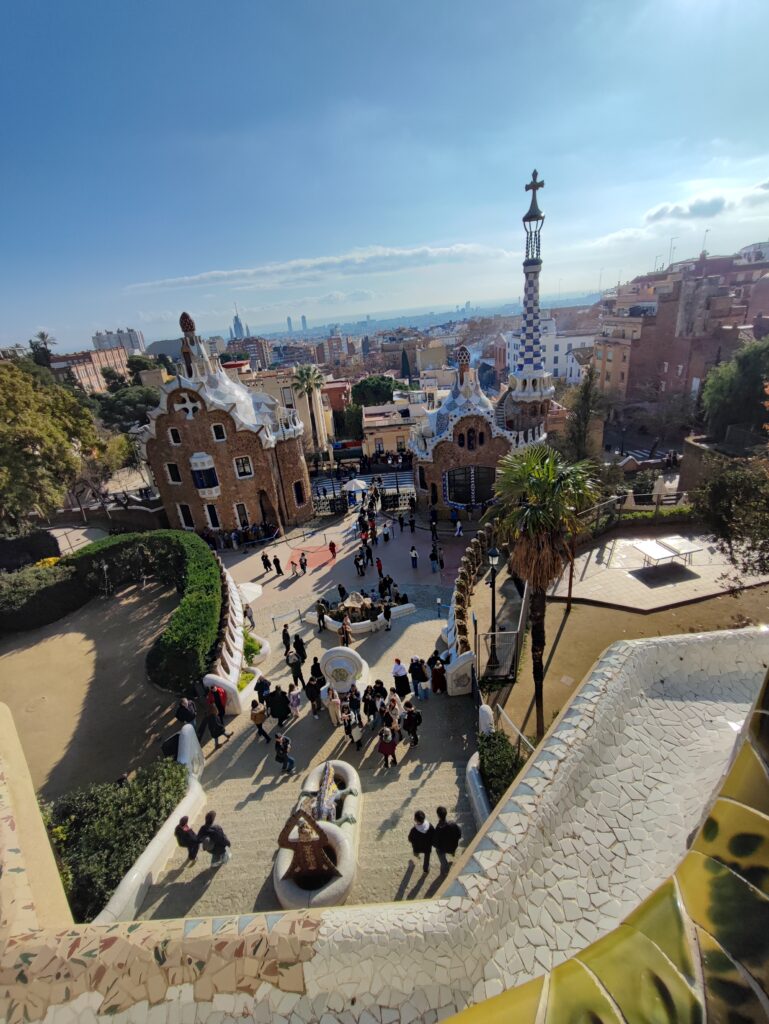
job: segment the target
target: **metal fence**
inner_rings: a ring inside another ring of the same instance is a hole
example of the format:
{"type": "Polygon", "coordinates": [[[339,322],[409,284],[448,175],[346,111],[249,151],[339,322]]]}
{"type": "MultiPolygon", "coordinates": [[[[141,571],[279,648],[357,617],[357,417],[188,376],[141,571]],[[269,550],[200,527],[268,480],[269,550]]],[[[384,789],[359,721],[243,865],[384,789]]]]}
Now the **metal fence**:
{"type": "Polygon", "coordinates": [[[652,513],[648,518],[655,523],[671,513],[662,510],[688,509],[690,505],[690,495],[683,491],[671,491],[637,494],[630,491],[614,496],[580,513],[580,533],[599,534],[615,524],[624,520],[632,520],[637,512],[652,513]]]}
{"type": "Polygon", "coordinates": [[[535,747],[526,737],[507,714],[501,706],[497,705],[494,709],[495,723],[495,727],[497,731],[504,732],[516,747],[519,754],[521,753],[521,748],[524,748],[523,752],[526,757],[534,751],[535,747]]]}
{"type": "Polygon", "coordinates": [[[475,638],[476,669],[480,687],[488,683],[512,684],[516,678],[528,620],[530,593],[528,583],[524,589],[518,620],[515,629],[511,630],[491,632],[477,632],[475,638]]]}

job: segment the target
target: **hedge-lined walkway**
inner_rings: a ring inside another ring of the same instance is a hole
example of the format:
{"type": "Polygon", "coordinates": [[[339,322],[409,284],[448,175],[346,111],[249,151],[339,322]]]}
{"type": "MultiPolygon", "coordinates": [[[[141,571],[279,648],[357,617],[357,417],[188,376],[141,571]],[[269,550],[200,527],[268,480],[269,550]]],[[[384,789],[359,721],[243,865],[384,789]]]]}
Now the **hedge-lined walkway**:
{"type": "Polygon", "coordinates": [[[158,690],[146,681],[145,656],[155,637],[163,630],[179,600],[174,590],[149,583],[144,591],[130,586],[119,597],[98,598],[54,623],[3,639],[0,643],[0,700],[10,706],[36,788],[46,799],[94,781],[110,781],[157,756],[159,738],[169,734],[175,698],[158,690]]]}

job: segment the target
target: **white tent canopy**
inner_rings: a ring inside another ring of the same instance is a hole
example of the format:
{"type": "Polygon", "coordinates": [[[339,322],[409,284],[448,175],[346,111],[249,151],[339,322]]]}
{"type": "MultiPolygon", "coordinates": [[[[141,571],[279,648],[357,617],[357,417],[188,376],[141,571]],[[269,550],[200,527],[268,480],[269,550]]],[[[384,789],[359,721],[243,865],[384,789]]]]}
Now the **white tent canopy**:
{"type": "Polygon", "coordinates": [[[342,486],[342,490],[346,492],[366,491],[368,488],[368,484],[364,481],[358,478],[349,481],[342,486]]]}

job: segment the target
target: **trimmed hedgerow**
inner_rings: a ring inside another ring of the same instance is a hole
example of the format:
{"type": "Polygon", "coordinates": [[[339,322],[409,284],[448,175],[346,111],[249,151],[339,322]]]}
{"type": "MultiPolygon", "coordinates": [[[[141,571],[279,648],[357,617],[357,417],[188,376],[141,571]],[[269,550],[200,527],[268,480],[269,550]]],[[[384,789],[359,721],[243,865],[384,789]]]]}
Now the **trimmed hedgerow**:
{"type": "Polygon", "coordinates": [[[29,566],[14,573],[0,575],[0,632],[7,633],[29,629],[49,624],[81,606],[92,596],[88,589],[82,585],[73,566],[59,563],[53,566],[29,566]]]}
{"type": "Polygon", "coordinates": [[[120,535],[97,541],[64,558],[53,567],[31,567],[0,578],[0,629],[7,632],[34,628],[51,622],[84,604],[90,597],[146,577],[152,577],[176,587],[181,599],[166,628],[155,641],[147,656],[146,665],[149,678],[159,686],[181,693],[192,692],[196,683],[210,668],[219,633],[222,611],[222,585],[219,567],[211,551],[200,537],[183,531],[163,530],[120,535]]]}
{"type": "Polygon", "coordinates": [[[517,749],[503,732],[497,731],[486,735],[478,734],[479,766],[484,785],[492,808],[498,803],[524,765],[526,759],[517,749]]]}
{"type": "Polygon", "coordinates": [[[64,888],[75,920],[79,922],[90,921],[100,913],[131,866],[143,851],[186,792],[187,772],[185,767],[172,759],[162,759],[138,770],[134,779],[124,786],[101,782],[68,793],[42,808],[51,843],[56,855],[64,888]]]}
{"type": "Polygon", "coordinates": [[[66,560],[76,567],[80,579],[95,593],[108,584],[111,590],[129,581],[151,576],[173,585],[182,596],[178,606],[164,631],[155,641],[147,656],[146,665],[149,678],[159,686],[182,693],[192,692],[194,685],[209,669],[219,630],[222,607],[222,586],[219,567],[208,545],[195,534],[172,530],[122,535],[98,541],[81,549],[66,560]]]}

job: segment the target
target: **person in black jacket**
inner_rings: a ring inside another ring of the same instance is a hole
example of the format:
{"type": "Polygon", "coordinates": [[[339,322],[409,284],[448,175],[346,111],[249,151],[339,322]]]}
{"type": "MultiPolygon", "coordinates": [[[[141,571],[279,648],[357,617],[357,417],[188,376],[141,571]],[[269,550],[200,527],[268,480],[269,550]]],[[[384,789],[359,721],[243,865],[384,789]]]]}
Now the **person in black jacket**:
{"type": "Polygon", "coordinates": [[[447,809],[440,805],[436,810],[438,820],[434,829],[433,842],[441,867],[441,872],[446,873],[449,869],[449,863],[446,856],[448,854],[454,856],[461,838],[461,828],[456,822],[447,820],[447,809]]]}
{"type": "Polygon", "coordinates": [[[174,831],[174,834],[178,845],[188,850],[188,863],[195,862],[199,850],[200,842],[198,835],[189,826],[189,821],[188,816],[183,816],[179,821],[174,831]]]}
{"type": "Polygon", "coordinates": [[[287,655],[289,650],[291,646],[291,639],[289,630],[287,624],[284,624],[282,631],[282,640],[284,647],[284,654],[287,655]]]}
{"type": "Polygon", "coordinates": [[[215,824],[216,811],[208,811],[205,817],[205,822],[199,831],[197,838],[204,849],[212,854],[211,867],[217,867],[231,858],[227,851],[232,844],[219,824],[215,824]]]}
{"type": "Polygon", "coordinates": [[[179,703],[176,710],[175,716],[182,724],[195,723],[197,715],[197,709],[194,701],[187,698],[182,698],[179,703]]]}
{"type": "Polygon", "coordinates": [[[285,722],[290,716],[290,706],[287,695],[283,691],[279,685],[267,695],[266,702],[270,710],[271,716],[277,720],[279,728],[282,728],[285,722]]]}
{"type": "Polygon", "coordinates": [[[307,659],[307,654],[304,641],[298,633],[294,637],[294,649],[299,658],[302,666],[307,659]]]}
{"type": "Polygon", "coordinates": [[[430,854],[433,844],[434,828],[427,820],[424,811],[419,810],[414,813],[414,825],[407,836],[411,844],[414,857],[418,860],[419,856],[423,856],[423,873],[427,873],[429,869],[430,854]]]}

